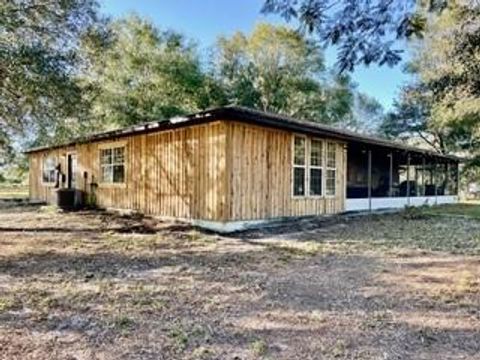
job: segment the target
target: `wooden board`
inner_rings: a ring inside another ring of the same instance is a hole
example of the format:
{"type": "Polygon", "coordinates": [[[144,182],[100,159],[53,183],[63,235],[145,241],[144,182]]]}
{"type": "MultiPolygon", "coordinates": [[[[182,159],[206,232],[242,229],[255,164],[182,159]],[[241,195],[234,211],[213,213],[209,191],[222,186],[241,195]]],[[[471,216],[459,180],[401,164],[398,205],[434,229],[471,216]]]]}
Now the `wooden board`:
{"type": "Polygon", "coordinates": [[[30,197],[49,202],[54,200],[54,185],[42,183],[42,157],[54,155],[64,172],[66,168],[66,152],[71,151],[77,152],[78,170],[76,176],[76,182],[79,189],[91,194],[91,183],[99,183],[100,174],[99,149],[108,145],[125,144],[126,172],[126,180],[124,184],[100,184],[95,191],[97,206],[105,208],[116,208],[137,210],[144,213],[171,217],[213,220],[221,219],[224,215],[225,197],[217,194],[225,193],[225,175],[226,122],[212,122],[212,123],[156,133],[138,135],[105,141],[83,144],[72,147],[39,152],[30,154],[30,197]],[[86,182],[82,175],[87,172],[86,182]]]}
{"type": "Polygon", "coordinates": [[[106,208],[132,209],[148,214],[180,218],[222,221],[264,219],[288,216],[298,216],[341,212],[345,205],[345,181],[346,155],[344,143],[336,142],[337,169],[336,184],[337,191],[334,197],[316,197],[292,198],[292,140],[295,135],[291,132],[229,121],[216,121],[211,123],[152,133],[94,142],[47,151],[42,151],[29,154],[30,162],[30,198],[53,202],[55,189],[52,184],[42,184],[42,160],[44,156],[55,156],[64,173],[66,169],[66,154],[73,151],[77,153],[78,170],[76,176],[76,183],[78,188],[92,195],[92,183],[99,183],[94,191],[97,205],[106,208]],[[125,146],[125,184],[101,184],[99,156],[102,147],[120,144],[125,146]]]}
{"type": "Polygon", "coordinates": [[[324,197],[292,197],[292,143],[295,133],[236,122],[228,122],[228,142],[227,152],[230,190],[228,216],[229,220],[250,220],[282,217],[337,213],[344,210],[345,202],[345,179],[346,155],[344,143],[332,140],[327,141],[336,143],[336,196],[324,197]]]}

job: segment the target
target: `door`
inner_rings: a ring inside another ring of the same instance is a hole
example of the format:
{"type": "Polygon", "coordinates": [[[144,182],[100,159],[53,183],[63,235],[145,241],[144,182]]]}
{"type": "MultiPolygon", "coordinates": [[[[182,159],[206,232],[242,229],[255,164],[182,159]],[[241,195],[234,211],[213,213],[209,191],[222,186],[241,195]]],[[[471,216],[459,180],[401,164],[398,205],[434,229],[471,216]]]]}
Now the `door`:
{"type": "Polygon", "coordinates": [[[67,187],[70,189],[75,189],[76,176],[77,170],[77,157],[75,153],[69,153],[67,156],[67,187]]]}

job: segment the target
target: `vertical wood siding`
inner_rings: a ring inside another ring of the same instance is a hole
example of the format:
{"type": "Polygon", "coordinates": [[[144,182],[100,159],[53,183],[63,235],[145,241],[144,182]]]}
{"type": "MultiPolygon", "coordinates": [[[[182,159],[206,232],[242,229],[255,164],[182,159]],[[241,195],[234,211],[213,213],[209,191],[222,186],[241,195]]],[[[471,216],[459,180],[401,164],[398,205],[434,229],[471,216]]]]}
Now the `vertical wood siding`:
{"type": "Polygon", "coordinates": [[[345,182],[346,154],[343,143],[337,142],[337,158],[336,197],[292,198],[292,141],[294,133],[230,121],[217,121],[208,124],[192,126],[179,129],[112,139],[30,154],[30,198],[53,202],[55,191],[52,185],[42,184],[42,160],[45,155],[55,155],[61,166],[62,172],[66,172],[66,153],[74,150],[77,155],[77,169],[76,180],[77,188],[91,193],[91,183],[100,183],[99,149],[107,145],[125,144],[125,184],[99,184],[95,191],[97,205],[106,208],[119,208],[137,210],[144,213],[171,217],[223,221],[265,219],[278,217],[336,213],[343,210],[345,205],[345,182]],[[87,182],[83,177],[87,173],[87,182]]]}
{"type": "MultiPolygon", "coordinates": [[[[228,218],[232,220],[249,220],[293,216],[299,216],[337,213],[344,210],[345,202],[345,182],[346,154],[343,143],[331,140],[324,140],[336,143],[336,162],[337,166],[336,183],[336,194],[332,197],[292,197],[292,142],[295,134],[286,131],[266,128],[237,122],[229,122],[227,151],[229,179],[227,183],[229,187],[229,213],[228,218]]],[[[323,163],[326,164],[325,151],[323,163]]],[[[325,169],[322,176],[325,177],[325,169]]]]}
{"type": "Polygon", "coordinates": [[[223,220],[226,214],[225,207],[225,188],[226,174],[225,170],[226,122],[214,122],[208,124],[149,134],[145,134],[78,145],[74,147],[58,149],[30,154],[30,198],[54,202],[55,189],[52,185],[42,184],[42,158],[51,155],[57,156],[57,163],[61,164],[62,172],[66,171],[66,151],[75,151],[77,155],[77,175],[76,180],[77,188],[91,193],[91,183],[99,183],[95,193],[97,205],[104,208],[117,208],[137,210],[144,213],[171,217],[213,220],[223,220]],[[108,144],[125,144],[125,184],[100,184],[99,149],[108,144]],[[88,176],[86,183],[83,175],[86,171],[88,176]]]}

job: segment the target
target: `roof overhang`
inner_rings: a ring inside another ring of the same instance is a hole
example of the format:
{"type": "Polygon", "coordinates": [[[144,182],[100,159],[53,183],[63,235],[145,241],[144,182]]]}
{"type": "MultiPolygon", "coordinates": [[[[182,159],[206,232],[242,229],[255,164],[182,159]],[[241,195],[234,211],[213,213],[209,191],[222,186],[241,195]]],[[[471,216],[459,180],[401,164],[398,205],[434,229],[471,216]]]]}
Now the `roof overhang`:
{"type": "Polygon", "coordinates": [[[281,129],[299,133],[332,138],[348,142],[352,142],[379,147],[394,149],[407,152],[412,152],[429,156],[447,159],[459,162],[466,160],[455,156],[441,154],[437,152],[407,145],[376,137],[360,134],[350,131],[318,123],[300,120],[287,116],[265,112],[237,106],[227,106],[212,109],[185,116],[175,117],[168,120],[156,121],[110,131],[98,133],[76,139],[67,143],[50,146],[39,147],[28,149],[25,153],[31,153],[64,147],[73,146],[79,144],[147,133],[169,130],[184,127],[197,125],[217,120],[236,121],[273,128],[281,129]]]}

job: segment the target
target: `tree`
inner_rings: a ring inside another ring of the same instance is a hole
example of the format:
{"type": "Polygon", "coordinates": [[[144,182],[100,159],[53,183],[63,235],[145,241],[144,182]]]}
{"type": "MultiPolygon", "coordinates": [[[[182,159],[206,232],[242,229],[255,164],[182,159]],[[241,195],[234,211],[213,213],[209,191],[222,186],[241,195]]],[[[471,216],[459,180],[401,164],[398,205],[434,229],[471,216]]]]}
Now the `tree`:
{"type": "Polygon", "coordinates": [[[453,4],[440,15],[430,19],[424,40],[416,46],[414,58],[409,68],[417,79],[403,91],[401,99],[397,104],[395,113],[390,114],[382,129],[389,135],[397,136],[401,134],[416,134],[437,150],[444,153],[451,152],[468,151],[471,155],[478,156],[480,141],[480,67],[478,61],[480,54],[480,7],[474,8],[453,4]]]}
{"type": "Polygon", "coordinates": [[[287,27],[263,23],[258,25],[249,36],[239,32],[229,38],[223,37],[219,38],[211,63],[213,76],[224,90],[226,102],[311,120],[327,123],[335,123],[350,113],[353,99],[351,79],[347,76],[330,76],[325,69],[322,52],[320,48],[297,32],[287,27]]]}
{"type": "Polygon", "coordinates": [[[262,12],[278,14],[288,21],[295,19],[300,23],[302,29],[317,34],[318,39],[326,45],[332,45],[338,47],[338,65],[341,72],[352,71],[357,65],[362,64],[368,65],[373,63],[394,65],[400,61],[403,50],[397,40],[422,36],[428,16],[418,11],[418,4],[429,12],[440,12],[451,2],[457,2],[453,0],[423,0],[419,2],[415,0],[394,1],[388,0],[265,0],[262,12]]]}
{"type": "Polygon", "coordinates": [[[449,152],[445,145],[448,134],[430,127],[429,120],[431,108],[431,97],[427,89],[417,86],[406,86],[402,89],[400,97],[394,104],[394,109],[385,116],[380,128],[380,133],[390,138],[399,139],[406,141],[412,141],[412,139],[420,139],[426,145],[432,149],[442,153],[449,152]]]}
{"type": "Polygon", "coordinates": [[[65,131],[71,127],[63,122],[70,120],[70,124],[79,124],[78,117],[85,109],[82,105],[82,93],[74,78],[78,60],[77,52],[79,40],[87,31],[101,22],[97,13],[97,2],[92,0],[41,1],[27,0],[8,0],[0,3],[0,22],[2,26],[0,33],[0,128],[4,134],[9,134],[4,143],[6,146],[12,135],[22,133],[27,129],[41,130],[50,136],[60,131],[65,131]]]}
{"type": "Polygon", "coordinates": [[[190,42],[182,35],[173,31],[160,31],[151,23],[133,14],[125,18],[112,22],[109,27],[110,37],[84,43],[82,48],[85,55],[89,60],[89,65],[85,68],[80,81],[92,91],[86,93],[90,98],[92,116],[101,127],[115,127],[162,119],[203,109],[211,103],[210,98],[216,90],[215,85],[211,83],[202,70],[200,59],[194,43],[190,42]]]}
{"type": "Polygon", "coordinates": [[[375,135],[379,133],[381,125],[383,124],[385,116],[384,109],[378,100],[364,93],[356,92],[351,119],[346,127],[354,131],[375,135]]]}

